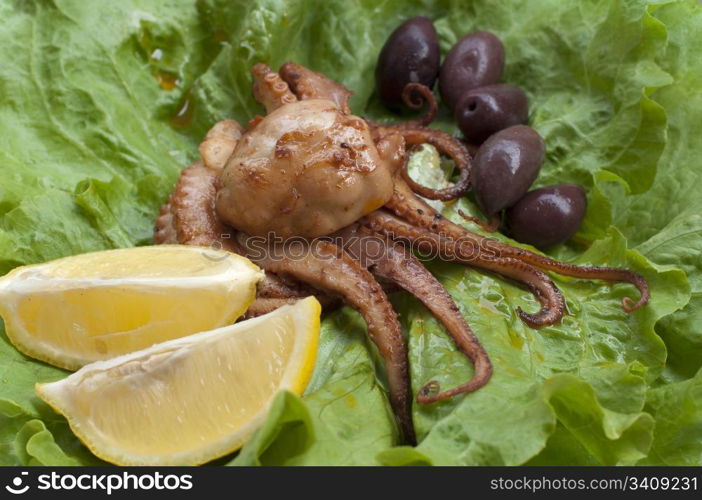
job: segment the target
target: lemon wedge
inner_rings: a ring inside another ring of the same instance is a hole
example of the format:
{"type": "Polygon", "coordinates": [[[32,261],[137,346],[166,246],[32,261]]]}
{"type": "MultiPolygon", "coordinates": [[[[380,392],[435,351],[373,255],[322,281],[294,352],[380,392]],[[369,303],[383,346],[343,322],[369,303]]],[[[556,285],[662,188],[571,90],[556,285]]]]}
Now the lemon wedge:
{"type": "Polygon", "coordinates": [[[251,320],[158,344],[143,350],[86,366],[63,380],[35,386],[37,394],[56,410],[66,416],[73,431],[95,455],[107,461],[122,465],[194,465],[203,463],[238,449],[263,421],[272,399],[280,389],[301,394],[309,381],[316,357],[321,306],[313,296],[251,320]]]}
{"type": "Polygon", "coordinates": [[[0,314],[4,319],[8,337],[15,347],[27,355],[60,367],[73,370],[89,363],[145,348],[153,344],[230,324],[243,314],[255,297],[257,283],[264,273],[246,258],[227,252],[190,246],[165,245],[104,251],[73,256],[41,264],[16,268],[0,280],[0,314]]]}

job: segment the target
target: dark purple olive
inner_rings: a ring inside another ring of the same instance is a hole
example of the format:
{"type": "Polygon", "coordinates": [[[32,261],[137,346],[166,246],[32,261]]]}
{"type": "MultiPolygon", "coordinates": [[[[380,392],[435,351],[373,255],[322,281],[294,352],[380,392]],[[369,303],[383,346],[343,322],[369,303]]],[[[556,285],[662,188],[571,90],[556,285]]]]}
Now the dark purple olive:
{"type": "Polygon", "coordinates": [[[585,192],[580,185],[564,184],[537,189],[528,193],[513,206],[506,211],[506,223],[514,239],[544,249],[564,242],[571,238],[577,231],[585,215],[587,203],[585,192]]]}
{"type": "Polygon", "coordinates": [[[432,22],[426,17],[420,16],[408,20],[398,27],[390,36],[383,47],[378,58],[375,72],[376,88],[381,101],[389,107],[397,108],[402,105],[402,91],[408,83],[420,83],[432,89],[439,73],[440,61],[440,52],[437,34],[432,22]]]}
{"type": "Polygon", "coordinates": [[[526,95],[519,87],[509,84],[494,84],[469,90],[459,100],[454,113],[458,126],[466,139],[473,144],[480,144],[494,133],[514,125],[525,124],[528,119],[528,103],[526,95]]]}
{"type": "Polygon", "coordinates": [[[442,99],[449,109],[454,110],[461,96],[472,89],[496,83],[500,80],[504,65],[505,57],[504,46],[497,36],[487,31],[479,31],[469,34],[460,39],[447,54],[440,71],[439,82],[439,88],[442,99]]]}
{"type": "Polygon", "coordinates": [[[536,178],[544,158],[544,141],[536,131],[526,125],[516,125],[496,133],[488,138],[479,148],[474,159],[471,180],[478,204],[486,215],[491,216],[518,201],[527,191],[536,178]]]}

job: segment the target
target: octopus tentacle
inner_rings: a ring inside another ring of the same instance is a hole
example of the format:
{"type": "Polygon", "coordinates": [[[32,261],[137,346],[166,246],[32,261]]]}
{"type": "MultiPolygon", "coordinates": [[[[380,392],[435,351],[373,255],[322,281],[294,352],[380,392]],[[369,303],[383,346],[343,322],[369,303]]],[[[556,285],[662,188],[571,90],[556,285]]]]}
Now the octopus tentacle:
{"type": "Polygon", "coordinates": [[[650,289],[646,280],[642,275],[626,269],[600,266],[580,266],[564,263],[523,249],[500,244],[499,251],[504,255],[511,255],[520,260],[542,269],[552,271],[565,276],[586,279],[599,279],[609,281],[628,283],[634,285],[640,293],[639,299],[635,301],[629,297],[623,297],[621,303],[622,308],[625,312],[630,313],[647,304],[650,299],[650,289]]]}
{"type": "MultiPolygon", "coordinates": [[[[271,272],[267,272],[262,280],[259,284],[257,290],[257,299],[296,299],[307,297],[315,292],[303,283],[294,280],[287,277],[279,276],[271,272]]],[[[319,294],[315,294],[319,300],[319,294]]],[[[319,302],[325,302],[323,299],[319,302]]]]}
{"type": "Polygon", "coordinates": [[[335,81],[320,73],[311,70],[294,62],[286,62],[279,68],[279,74],[299,100],[320,99],[326,99],[335,103],[344,114],[352,114],[348,102],[353,93],[342,84],[335,81]]]}
{"type": "Polygon", "coordinates": [[[401,96],[405,105],[411,109],[417,110],[422,108],[426,103],[427,109],[424,115],[415,120],[404,122],[394,123],[390,125],[383,125],[387,128],[400,129],[414,129],[426,127],[435,120],[438,110],[438,106],[431,89],[424,85],[417,83],[408,83],[403,90],[401,96]]]}
{"type": "Polygon", "coordinates": [[[370,273],[334,244],[323,240],[315,240],[311,243],[303,239],[295,239],[294,243],[284,244],[267,243],[239,232],[238,240],[248,257],[265,269],[281,274],[289,275],[329,292],[341,295],[348,304],[360,312],[367,324],[369,336],[376,345],[385,362],[388,378],[391,403],[406,439],[411,442],[416,442],[411,416],[408,363],[406,346],[396,314],[381,287],[370,273]]]}
{"type": "MultiPolygon", "coordinates": [[[[538,299],[542,306],[539,312],[535,314],[524,311],[521,307],[517,307],[516,311],[521,320],[530,327],[537,328],[556,324],[561,320],[565,310],[565,301],[560,291],[549,277],[541,271],[521,261],[511,258],[498,258],[493,260],[481,260],[479,266],[526,285],[532,293],[538,299]]],[[[469,263],[465,261],[457,260],[463,263],[469,263]]]]}
{"type": "MultiPolygon", "coordinates": [[[[299,296],[294,296],[275,298],[262,297],[259,295],[247,310],[244,315],[244,319],[256,317],[273,311],[284,305],[293,304],[302,298],[314,295],[320,303],[324,311],[328,311],[336,309],[342,305],[342,301],[335,297],[326,294],[316,293],[306,293],[305,295],[299,296]]],[[[266,275],[270,277],[275,275],[266,275]]]]}
{"type": "MultiPolygon", "coordinates": [[[[214,202],[216,191],[217,171],[204,166],[202,162],[198,161],[185,168],[179,177],[172,195],[170,204],[178,242],[182,244],[209,247],[218,247],[236,253],[240,253],[236,243],[231,236],[232,230],[220,222],[214,211],[214,202]]],[[[157,234],[155,234],[155,243],[161,243],[158,232],[159,224],[157,220],[157,234]]]]}
{"type": "Polygon", "coordinates": [[[451,158],[459,171],[459,177],[453,185],[442,189],[435,189],[419,184],[411,178],[407,170],[407,163],[401,171],[402,178],[414,192],[428,199],[448,201],[461,197],[470,189],[471,158],[467,149],[462,143],[451,136],[441,131],[425,129],[397,129],[403,137],[407,146],[419,145],[426,143],[431,144],[441,153],[451,158]]]}
{"type": "Polygon", "coordinates": [[[471,240],[464,241],[447,238],[437,232],[410,224],[383,210],[378,210],[364,217],[362,223],[372,230],[388,236],[394,240],[403,242],[426,254],[438,256],[445,260],[491,271],[524,284],[541,303],[541,309],[536,313],[528,313],[518,307],[517,313],[523,322],[532,327],[537,328],[557,323],[562,317],[565,307],[563,296],[550,278],[544,273],[528,264],[513,258],[498,256],[491,247],[476,247],[471,240]]]}
{"type": "Polygon", "coordinates": [[[285,305],[294,304],[299,298],[292,297],[288,298],[265,298],[257,297],[256,299],[244,314],[244,319],[249,319],[269,313],[285,305]]]}
{"type": "Polygon", "coordinates": [[[179,243],[172,206],[173,197],[172,193],[168,198],[167,202],[161,205],[159,214],[155,222],[153,239],[155,244],[175,244],[179,243]]]}
{"type": "Polygon", "coordinates": [[[412,109],[420,109],[426,102],[427,106],[427,111],[420,119],[413,122],[408,122],[402,125],[410,125],[410,128],[426,127],[435,119],[438,110],[438,106],[430,88],[424,85],[417,83],[408,83],[403,90],[402,95],[403,102],[412,109]]]}
{"type": "Polygon", "coordinates": [[[459,172],[459,176],[456,182],[450,187],[441,189],[435,189],[419,184],[410,177],[406,169],[406,162],[402,172],[402,176],[415,192],[428,199],[448,201],[462,196],[470,189],[471,156],[467,147],[461,141],[442,131],[424,128],[435,118],[437,106],[434,96],[430,89],[422,84],[410,83],[404,87],[402,96],[407,106],[416,109],[422,105],[422,101],[428,103],[428,110],[422,118],[414,121],[385,124],[366,119],[372,130],[375,141],[394,131],[403,137],[407,147],[416,146],[427,143],[432,145],[442,154],[452,159],[459,172]],[[421,99],[417,100],[418,95],[421,99]]]}
{"type": "Polygon", "coordinates": [[[287,83],[282,79],[278,73],[274,72],[266,64],[260,63],[253,66],[251,69],[253,76],[253,92],[255,100],[266,108],[267,114],[282,106],[297,101],[296,97],[290,90],[287,83]]]}
{"type": "Polygon", "coordinates": [[[442,285],[407,249],[383,236],[359,225],[354,225],[342,230],[339,234],[343,240],[345,250],[374,274],[395,283],[419,299],[446,329],[458,347],[474,365],[474,375],[469,381],[454,388],[441,392],[438,382],[431,381],[421,388],[417,396],[417,401],[424,404],[436,402],[460,394],[474,391],[488,383],[492,373],[492,366],[487,354],[451,297],[442,285]]]}
{"type": "Polygon", "coordinates": [[[427,104],[427,110],[424,115],[417,119],[401,122],[382,123],[371,120],[367,118],[365,119],[371,128],[378,131],[381,135],[391,130],[395,131],[424,129],[427,126],[435,119],[438,111],[438,105],[432,91],[427,86],[417,83],[408,83],[404,88],[402,92],[402,99],[405,105],[411,109],[420,109],[423,105],[427,104]]]}
{"type": "Polygon", "coordinates": [[[235,149],[244,132],[243,127],[236,120],[227,119],[216,123],[207,133],[204,139],[198,147],[202,160],[206,167],[219,171],[224,167],[228,159],[235,149]]]}
{"type": "Polygon", "coordinates": [[[458,209],[457,212],[465,221],[471,222],[477,225],[482,229],[487,232],[496,232],[501,222],[501,218],[499,214],[495,214],[491,216],[489,220],[486,222],[476,217],[471,216],[467,214],[460,209],[458,209]]]}
{"type": "Polygon", "coordinates": [[[629,297],[622,298],[622,308],[627,312],[631,312],[645,305],[651,297],[649,287],[644,277],[637,273],[625,269],[608,267],[588,266],[579,266],[563,263],[521,248],[513,247],[471,232],[441,216],[430,206],[413,194],[411,188],[404,183],[400,178],[395,181],[395,190],[392,198],[386,205],[393,213],[415,225],[435,231],[455,240],[470,241],[477,249],[489,245],[491,249],[502,257],[509,257],[526,263],[538,268],[555,272],[559,274],[577,278],[598,279],[629,283],[635,286],[640,291],[640,299],[635,302],[629,297]]]}

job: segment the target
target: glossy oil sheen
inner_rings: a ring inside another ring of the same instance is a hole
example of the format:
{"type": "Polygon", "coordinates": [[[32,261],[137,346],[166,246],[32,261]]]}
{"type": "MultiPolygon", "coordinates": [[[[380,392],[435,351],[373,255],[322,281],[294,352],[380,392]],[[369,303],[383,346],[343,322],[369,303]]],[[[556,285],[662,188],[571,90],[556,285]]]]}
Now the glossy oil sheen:
{"type": "Polygon", "coordinates": [[[493,134],[510,126],[527,123],[528,117],[528,103],[526,95],[520,88],[514,85],[500,83],[477,88],[469,91],[461,97],[455,109],[454,116],[458,126],[466,139],[473,144],[480,144],[493,134]]]}
{"type": "Polygon", "coordinates": [[[473,189],[479,204],[486,215],[493,215],[517,202],[527,191],[536,178],[544,158],[545,147],[543,140],[536,131],[526,125],[516,125],[503,130],[489,137],[480,147],[475,157],[472,175],[473,189]]]}
{"type": "Polygon", "coordinates": [[[577,231],[585,215],[587,204],[585,192],[580,185],[565,184],[546,187],[534,190],[528,193],[506,212],[506,222],[513,238],[521,242],[531,244],[539,248],[547,248],[564,242],[571,238],[577,231]]]}
{"type": "Polygon", "coordinates": [[[472,89],[496,83],[500,80],[504,66],[505,56],[504,46],[498,37],[489,31],[478,31],[469,34],[460,39],[447,54],[440,71],[439,82],[439,88],[442,100],[453,111],[464,93],[472,89]]]}
{"type": "Polygon", "coordinates": [[[420,16],[408,20],[398,27],[390,36],[381,50],[375,70],[376,89],[381,100],[387,106],[397,109],[402,105],[402,92],[407,83],[420,83],[432,89],[438,75],[440,62],[440,52],[437,34],[432,22],[426,17],[420,16]]]}

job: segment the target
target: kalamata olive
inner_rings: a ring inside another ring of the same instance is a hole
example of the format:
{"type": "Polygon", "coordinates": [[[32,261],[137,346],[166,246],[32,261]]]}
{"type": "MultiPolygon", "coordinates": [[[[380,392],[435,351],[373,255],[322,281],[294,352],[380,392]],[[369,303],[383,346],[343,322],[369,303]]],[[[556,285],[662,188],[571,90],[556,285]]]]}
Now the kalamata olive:
{"type": "Polygon", "coordinates": [[[544,141],[536,131],[526,125],[517,125],[505,129],[490,136],[481,146],[475,156],[471,180],[478,203],[486,215],[491,216],[518,201],[527,191],[536,178],[544,157],[544,141]]]}
{"type": "Polygon", "coordinates": [[[442,100],[453,111],[461,96],[471,89],[497,83],[501,76],[504,66],[505,57],[504,46],[498,37],[489,31],[478,31],[469,34],[460,39],[447,54],[440,71],[439,82],[439,88],[442,100]]]}
{"type": "Polygon", "coordinates": [[[543,249],[567,241],[576,233],[582,221],[586,211],[587,201],[585,193],[581,185],[565,184],[540,188],[529,192],[513,206],[506,211],[506,223],[514,239],[521,242],[530,244],[543,249]]]}
{"type": "Polygon", "coordinates": [[[454,113],[458,126],[466,139],[473,144],[480,144],[494,133],[513,125],[524,124],[528,121],[528,104],[526,95],[519,87],[509,84],[494,84],[469,90],[459,100],[454,113]]]}
{"type": "Polygon", "coordinates": [[[440,52],[437,34],[432,22],[426,17],[420,16],[408,20],[398,27],[390,36],[383,47],[378,58],[375,72],[376,88],[379,96],[383,103],[392,108],[398,108],[402,103],[402,91],[408,83],[420,83],[432,89],[439,73],[440,61],[440,52]]]}

